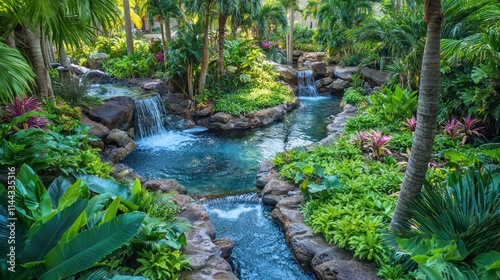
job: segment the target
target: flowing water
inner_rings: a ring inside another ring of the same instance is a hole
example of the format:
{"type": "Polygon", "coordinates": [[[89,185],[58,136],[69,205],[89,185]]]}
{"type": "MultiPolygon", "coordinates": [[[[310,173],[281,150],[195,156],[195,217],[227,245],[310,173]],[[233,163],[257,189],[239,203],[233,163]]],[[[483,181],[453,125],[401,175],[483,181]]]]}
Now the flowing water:
{"type": "Polygon", "coordinates": [[[299,96],[311,97],[315,97],[318,96],[318,93],[312,70],[300,70],[302,71],[297,71],[298,85],[298,87],[297,91],[299,96]]]}
{"type": "Polygon", "coordinates": [[[268,280],[301,279],[316,279],[311,273],[307,273],[298,269],[297,264],[292,253],[287,247],[283,235],[278,226],[270,221],[270,208],[263,206],[256,194],[226,197],[208,201],[205,205],[215,228],[217,237],[230,237],[235,244],[230,260],[234,271],[242,279],[264,279],[268,280]]]}
{"type": "Polygon", "coordinates": [[[162,100],[159,94],[152,97],[140,100],[135,100],[134,120],[136,125],[135,126],[135,135],[140,139],[145,138],[150,136],[159,135],[166,132],[164,125],[164,119],[163,117],[166,113],[163,105],[162,100]]]}
{"type": "Polygon", "coordinates": [[[221,132],[211,132],[201,128],[190,129],[182,132],[164,131],[159,134],[138,140],[136,150],[122,161],[147,178],[173,178],[185,186],[190,194],[208,196],[226,196],[205,203],[218,238],[229,236],[235,244],[231,261],[234,271],[242,279],[253,280],[268,279],[275,280],[314,279],[313,275],[301,271],[286,244],[283,232],[271,221],[269,209],[265,207],[255,195],[255,177],[262,162],[287,149],[312,144],[326,136],[327,117],[340,112],[339,101],[333,97],[299,97],[300,103],[299,108],[287,115],[284,120],[258,129],[241,131],[221,132]]]}

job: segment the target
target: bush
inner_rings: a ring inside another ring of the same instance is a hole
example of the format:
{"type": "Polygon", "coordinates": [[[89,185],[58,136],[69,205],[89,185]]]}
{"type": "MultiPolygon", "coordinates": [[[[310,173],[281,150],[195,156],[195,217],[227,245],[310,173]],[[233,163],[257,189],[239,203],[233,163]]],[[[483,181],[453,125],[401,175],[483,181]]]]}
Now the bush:
{"type": "Polygon", "coordinates": [[[350,104],[356,106],[357,106],[364,100],[364,96],[360,91],[351,88],[345,91],[343,96],[342,98],[342,102],[345,104],[350,104]]]}

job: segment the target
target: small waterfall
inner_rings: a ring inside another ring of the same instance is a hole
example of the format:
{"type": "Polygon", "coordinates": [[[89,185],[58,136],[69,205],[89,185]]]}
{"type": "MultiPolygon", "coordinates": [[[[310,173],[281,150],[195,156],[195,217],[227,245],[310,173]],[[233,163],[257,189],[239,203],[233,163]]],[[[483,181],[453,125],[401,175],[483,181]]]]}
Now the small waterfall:
{"type": "Polygon", "coordinates": [[[318,96],[318,94],[316,85],[312,72],[312,70],[305,70],[303,71],[297,71],[298,82],[298,86],[297,95],[300,96],[309,97],[313,97],[318,96]]]}
{"type": "Polygon", "coordinates": [[[165,112],[160,95],[154,95],[156,96],[141,100],[135,100],[135,110],[134,114],[135,120],[135,133],[138,138],[144,138],[150,136],[157,135],[166,132],[163,122],[163,117],[165,114],[165,112]]]}

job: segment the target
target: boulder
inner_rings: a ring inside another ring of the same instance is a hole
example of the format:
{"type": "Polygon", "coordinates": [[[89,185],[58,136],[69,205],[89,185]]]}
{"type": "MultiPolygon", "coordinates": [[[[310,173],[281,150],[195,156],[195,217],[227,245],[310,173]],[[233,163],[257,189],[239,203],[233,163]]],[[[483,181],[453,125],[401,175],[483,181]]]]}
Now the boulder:
{"type": "Polygon", "coordinates": [[[233,119],[233,117],[231,114],[219,112],[210,117],[210,122],[227,123],[233,119]]]}
{"type": "Polygon", "coordinates": [[[332,93],[338,94],[343,93],[345,89],[349,87],[349,83],[339,78],[338,78],[332,82],[330,86],[332,93]]]}
{"type": "Polygon", "coordinates": [[[327,86],[331,84],[334,80],[333,79],[329,77],[325,77],[325,78],[320,79],[316,82],[319,82],[320,86],[318,88],[322,86],[327,86]]]}
{"type": "Polygon", "coordinates": [[[388,82],[389,78],[388,74],[377,70],[365,67],[363,67],[362,69],[361,67],[361,72],[364,77],[367,81],[376,85],[379,86],[388,82]]]}
{"type": "Polygon", "coordinates": [[[257,188],[262,189],[264,188],[267,183],[274,179],[278,179],[279,177],[279,173],[274,168],[272,162],[268,161],[265,161],[261,166],[257,174],[256,182],[255,184],[257,188]]]}
{"type": "Polygon", "coordinates": [[[190,118],[192,113],[191,110],[193,108],[194,104],[192,101],[187,98],[185,94],[179,93],[168,93],[165,101],[169,104],[168,110],[170,114],[179,115],[188,118],[190,118]]]}
{"type": "Polygon", "coordinates": [[[134,150],[136,145],[132,138],[124,131],[117,129],[112,129],[108,135],[105,139],[103,139],[104,143],[107,144],[102,154],[110,161],[117,164],[120,160],[128,155],[134,150]]]}
{"type": "MultiPolygon", "coordinates": [[[[317,253],[325,248],[327,244],[322,237],[312,235],[312,231],[310,232],[306,232],[305,234],[292,236],[290,240],[290,245],[294,254],[302,268],[308,270],[312,270],[310,265],[311,261],[315,255],[317,253]]],[[[291,228],[294,224],[290,225],[290,229],[291,228]]],[[[351,279],[357,279],[356,277],[351,279]]]]}
{"type": "Polygon", "coordinates": [[[274,64],[273,67],[278,73],[280,79],[293,86],[298,86],[297,71],[290,66],[282,65],[278,64],[274,64]]]}
{"type": "Polygon", "coordinates": [[[311,70],[312,68],[313,75],[316,79],[320,78],[325,77],[327,70],[327,64],[324,62],[314,62],[310,64],[311,70]]]}
{"type": "Polygon", "coordinates": [[[126,130],[133,126],[132,124],[133,120],[133,114],[135,106],[134,100],[130,97],[124,96],[119,96],[111,98],[105,100],[103,105],[99,105],[94,107],[87,113],[89,118],[94,121],[102,124],[111,130],[117,128],[117,129],[126,130]]]}
{"type": "Polygon", "coordinates": [[[303,53],[298,59],[298,63],[302,63],[302,65],[310,65],[310,63],[314,62],[323,61],[326,57],[326,53],[324,52],[305,52],[307,53],[303,53]]]}
{"type": "Polygon", "coordinates": [[[99,52],[95,52],[91,53],[88,60],[87,61],[87,66],[92,69],[101,69],[102,67],[103,62],[108,58],[108,54],[99,52]]]}
{"type": "Polygon", "coordinates": [[[209,220],[209,216],[204,206],[198,203],[193,202],[184,206],[182,212],[178,214],[178,217],[181,217],[186,219],[192,222],[195,221],[207,221],[209,220]]]}
{"type": "Polygon", "coordinates": [[[226,237],[222,238],[214,239],[213,242],[220,250],[221,252],[221,257],[226,259],[229,258],[232,253],[234,247],[234,243],[232,241],[229,237],[226,237]]]}
{"type": "Polygon", "coordinates": [[[337,66],[334,71],[334,76],[343,80],[350,81],[348,80],[352,80],[352,74],[357,73],[361,70],[360,69],[359,67],[343,67],[337,66]]]}
{"type": "Polygon", "coordinates": [[[91,70],[86,67],[82,66],[81,66],[74,64],[70,64],[69,67],[70,72],[74,74],[76,76],[81,76],[91,70]]]}
{"type": "Polygon", "coordinates": [[[175,180],[176,179],[160,179],[158,180],[150,180],[144,183],[143,187],[144,187],[149,190],[155,191],[160,190],[163,192],[168,193],[175,192],[179,194],[186,194],[187,192],[186,188],[175,180]]]}
{"type": "Polygon", "coordinates": [[[359,280],[378,280],[380,279],[377,275],[376,269],[374,265],[372,265],[354,260],[334,260],[323,263],[313,269],[319,280],[350,280],[354,279],[359,280]]]}
{"type": "Polygon", "coordinates": [[[88,71],[82,76],[82,81],[85,82],[93,84],[103,84],[110,83],[111,79],[109,75],[104,72],[100,70],[94,69],[92,69],[88,71]]]}
{"type": "Polygon", "coordinates": [[[110,131],[107,127],[100,123],[95,122],[89,119],[86,115],[82,114],[81,124],[87,125],[91,127],[89,134],[94,135],[102,139],[106,138],[109,135],[110,131]]]}
{"type": "Polygon", "coordinates": [[[295,185],[281,180],[274,179],[267,183],[262,191],[262,195],[265,196],[269,194],[278,195],[284,195],[288,194],[289,191],[297,190],[297,188],[295,185]]]}
{"type": "Polygon", "coordinates": [[[155,90],[160,84],[160,82],[156,81],[152,82],[149,82],[142,85],[141,86],[142,89],[147,90],[155,90]]]}
{"type": "Polygon", "coordinates": [[[117,164],[113,165],[113,169],[111,173],[111,176],[121,181],[124,179],[131,181],[135,180],[137,177],[141,183],[142,184],[148,180],[142,176],[134,171],[133,169],[125,165],[120,163],[121,164],[117,164]]]}

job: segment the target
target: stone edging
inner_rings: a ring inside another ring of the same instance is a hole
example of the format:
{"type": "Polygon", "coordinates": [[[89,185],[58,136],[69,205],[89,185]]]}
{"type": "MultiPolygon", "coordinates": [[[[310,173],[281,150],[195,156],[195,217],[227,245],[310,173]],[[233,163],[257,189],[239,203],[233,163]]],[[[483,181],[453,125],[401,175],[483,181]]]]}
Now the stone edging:
{"type": "MultiPolygon", "coordinates": [[[[263,203],[274,207],[272,218],[284,230],[286,240],[300,265],[304,270],[313,271],[319,279],[345,280],[360,279],[372,280],[380,279],[377,275],[376,266],[372,263],[362,262],[354,258],[351,252],[327,243],[323,236],[314,233],[304,222],[304,215],[299,209],[305,202],[303,197],[297,186],[279,179],[279,173],[268,160],[262,164],[257,176],[256,187],[260,189],[263,203]]],[[[355,115],[356,108],[352,106],[346,106],[343,112],[337,115],[328,130],[330,135],[317,143],[321,145],[332,143],[334,138],[342,132],[346,120],[355,115]]]]}

